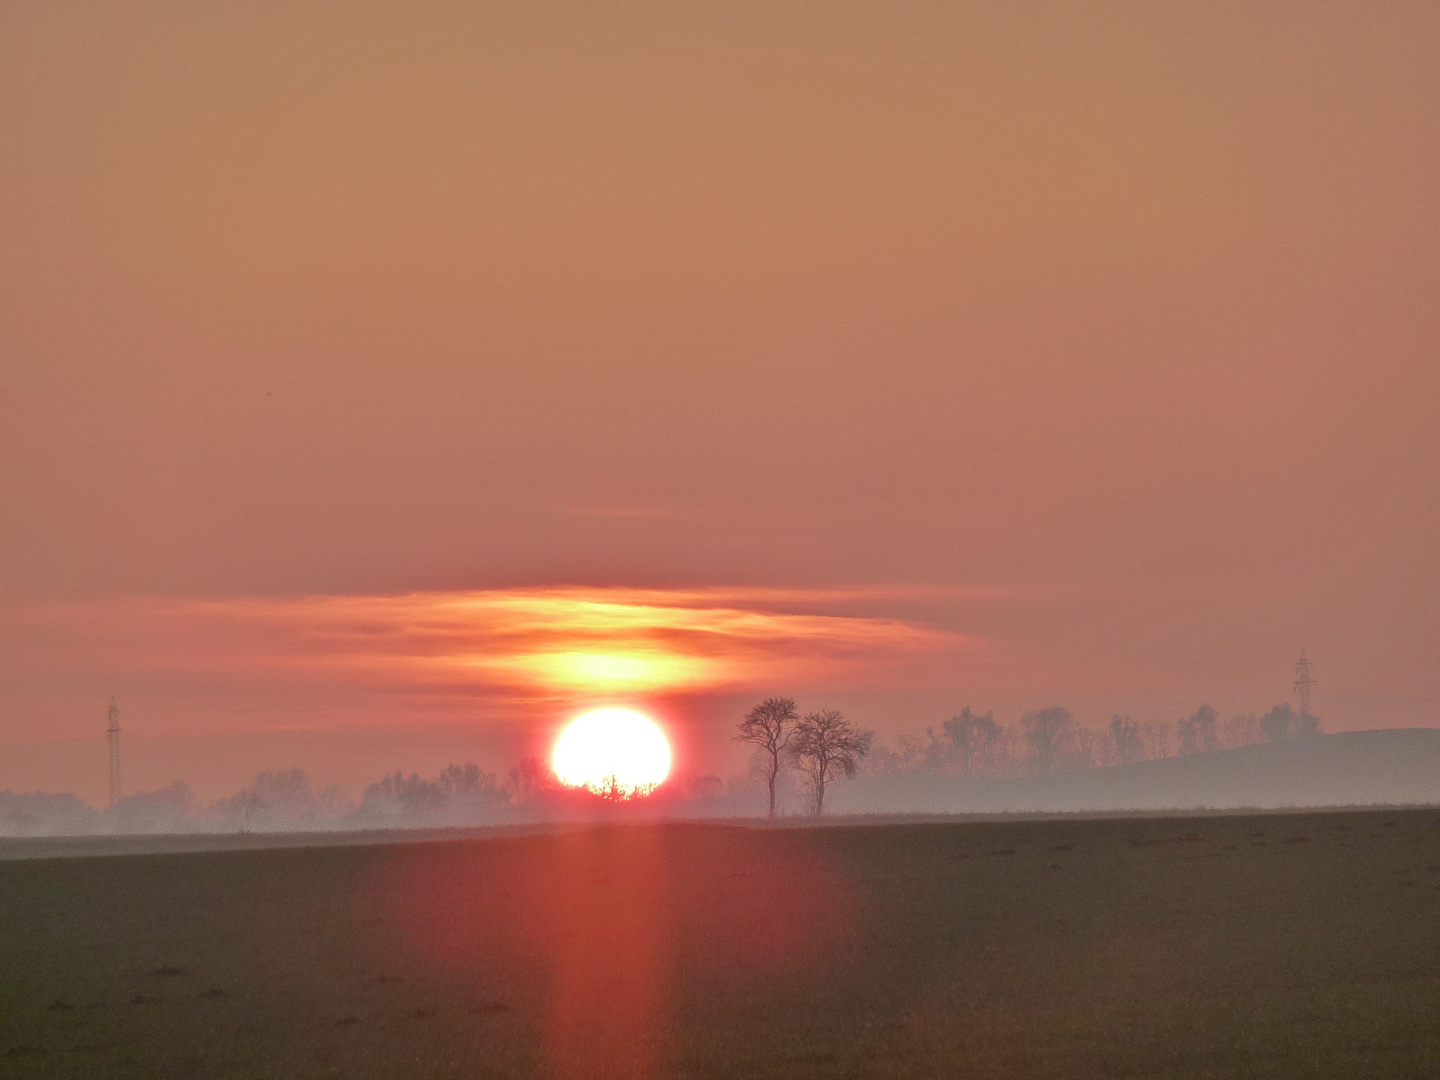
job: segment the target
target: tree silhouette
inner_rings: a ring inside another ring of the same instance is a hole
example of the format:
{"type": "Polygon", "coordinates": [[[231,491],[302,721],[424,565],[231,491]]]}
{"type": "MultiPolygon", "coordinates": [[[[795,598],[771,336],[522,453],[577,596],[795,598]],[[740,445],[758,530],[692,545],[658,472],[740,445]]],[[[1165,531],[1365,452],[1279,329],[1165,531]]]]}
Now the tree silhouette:
{"type": "Polygon", "coordinates": [[[1049,773],[1059,764],[1073,737],[1073,716],[1068,709],[1056,706],[1025,713],[1022,718],[1022,726],[1029,753],[1029,763],[1032,770],[1041,773],[1049,773]]]}
{"type": "Polygon", "coordinates": [[[988,764],[995,743],[999,735],[999,727],[990,711],[980,716],[967,705],[961,713],[943,722],[943,731],[953,745],[953,755],[963,776],[973,776],[982,765],[988,764]]]}
{"type": "Polygon", "coordinates": [[[790,754],[796,766],[807,779],[811,813],[817,816],[822,815],[826,785],[829,780],[854,776],[857,770],[859,759],[867,753],[872,739],[872,733],[858,730],[837,710],[820,710],[808,713],[796,724],[790,743],[790,754]]]}
{"type": "Polygon", "coordinates": [[[547,766],[543,759],[537,756],[528,756],[510,768],[504,789],[514,805],[523,805],[534,801],[553,789],[555,785],[554,774],[547,766]]]}
{"type": "Polygon", "coordinates": [[[293,767],[288,769],[266,770],[259,773],[247,788],[219,803],[223,814],[240,818],[244,824],[257,817],[283,818],[288,819],[314,816],[320,808],[308,775],[303,769],[293,767]]]}
{"type": "Polygon", "coordinates": [[[1293,738],[1318,734],[1320,729],[1318,718],[1306,712],[1297,713],[1287,702],[1275,706],[1259,720],[1258,725],[1261,732],[1268,741],[1275,742],[1293,738]]]}
{"type": "Polygon", "coordinates": [[[1160,720],[1147,720],[1140,725],[1142,738],[1146,755],[1150,760],[1157,760],[1169,757],[1174,733],[1170,724],[1160,720]]]}
{"type": "Polygon", "coordinates": [[[388,774],[380,781],[366,787],[362,799],[362,806],[373,811],[394,813],[421,814],[442,809],[446,802],[446,796],[440,783],[423,780],[416,772],[407,779],[402,771],[397,770],[394,774],[388,774]]]}
{"type": "Polygon", "coordinates": [[[452,763],[437,777],[437,783],[446,800],[472,803],[496,803],[506,801],[507,797],[494,773],[484,771],[472,762],[466,762],[463,767],[452,763]]]}
{"type": "Polygon", "coordinates": [[[1206,703],[1193,715],[1180,720],[1177,726],[1181,755],[1213,751],[1218,748],[1217,717],[1214,709],[1206,703]]]}
{"type": "Polygon", "coordinates": [[[1110,730],[1118,762],[1124,764],[1139,761],[1145,757],[1145,747],[1139,724],[1127,716],[1123,717],[1117,714],[1113,716],[1110,722],[1110,730]]]}
{"type": "Polygon", "coordinates": [[[735,740],[758,746],[766,758],[764,764],[769,798],[768,817],[773,819],[775,815],[776,779],[785,756],[790,747],[798,717],[795,701],[787,697],[770,697],[751,708],[741,720],[735,740]]]}

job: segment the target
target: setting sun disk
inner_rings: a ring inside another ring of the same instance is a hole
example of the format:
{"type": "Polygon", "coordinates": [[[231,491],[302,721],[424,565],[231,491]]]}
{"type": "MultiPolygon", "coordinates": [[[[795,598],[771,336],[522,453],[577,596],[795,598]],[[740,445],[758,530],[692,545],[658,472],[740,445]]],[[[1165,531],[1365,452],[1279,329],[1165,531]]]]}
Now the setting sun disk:
{"type": "Polygon", "coordinates": [[[625,708],[607,708],[586,713],[571,723],[562,733],[555,746],[552,762],[556,776],[567,786],[582,787],[606,798],[624,800],[649,794],[667,777],[671,766],[671,751],[667,740],[658,725],[640,713],[625,708]]]}

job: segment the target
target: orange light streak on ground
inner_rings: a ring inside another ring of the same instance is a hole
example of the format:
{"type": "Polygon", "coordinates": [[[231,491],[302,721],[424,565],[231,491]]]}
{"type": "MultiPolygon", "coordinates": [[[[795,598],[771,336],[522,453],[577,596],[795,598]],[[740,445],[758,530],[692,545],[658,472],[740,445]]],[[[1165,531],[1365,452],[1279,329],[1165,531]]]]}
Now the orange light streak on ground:
{"type": "Polygon", "coordinates": [[[732,829],[700,830],[651,824],[622,829],[584,829],[517,844],[443,844],[397,847],[376,860],[371,878],[355,900],[367,919],[399,929],[387,953],[377,951],[375,963],[438,973],[478,1004],[502,998],[516,1002],[512,1022],[532,1024],[540,1051],[537,1074],[557,1077],[647,1077],[675,1071],[665,1049],[676,1019],[697,1005],[706,986],[742,998],[748,988],[803,970],[842,976],[862,927],[862,895],[841,861],[818,845],[802,843],[780,831],[732,829]],[[515,998],[515,987],[535,984],[536,968],[544,972],[544,993],[527,1000],[515,998]]]}

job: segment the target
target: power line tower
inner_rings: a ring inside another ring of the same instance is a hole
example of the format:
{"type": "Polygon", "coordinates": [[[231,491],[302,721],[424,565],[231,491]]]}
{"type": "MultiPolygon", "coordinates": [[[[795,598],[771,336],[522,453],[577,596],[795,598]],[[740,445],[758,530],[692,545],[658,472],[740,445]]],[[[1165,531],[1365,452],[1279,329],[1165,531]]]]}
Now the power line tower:
{"type": "Polygon", "coordinates": [[[1307,658],[1305,650],[1302,649],[1300,657],[1296,664],[1296,677],[1293,687],[1294,692],[1298,698],[1302,716],[1311,714],[1311,691],[1316,681],[1310,675],[1311,662],[1307,658]]]}
{"type": "Polygon", "coordinates": [[[108,712],[109,724],[107,730],[107,737],[109,749],[109,802],[112,807],[121,799],[120,750],[119,742],[120,730],[119,721],[119,710],[116,701],[113,697],[108,712]]]}

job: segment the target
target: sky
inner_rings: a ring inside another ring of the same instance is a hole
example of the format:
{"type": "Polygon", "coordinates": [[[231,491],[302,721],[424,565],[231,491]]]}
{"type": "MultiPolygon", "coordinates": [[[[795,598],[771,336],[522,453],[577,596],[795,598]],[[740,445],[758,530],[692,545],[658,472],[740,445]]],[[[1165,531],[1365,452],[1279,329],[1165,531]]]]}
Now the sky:
{"type": "Polygon", "coordinates": [[[642,704],[667,723],[685,769],[725,774],[744,762],[728,731],[746,704],[770,692],[837,707],[884,736],[937,724],[967,703],[1013,722],[1024,710],[1062,702],[1086,720],[1262,710],[1287,697],[1300,648],[1314,661],[1315,707],[1329,730],[1440,724],[1440,199],[1440,12],[1433,4],[588,4],[0,4],[0,605],[0,786],[103,794],[105,708],[121,703],[128,790],[186,778],[206,797],[231,791],[259,768],[295,764],[356,789],[388,769],[431,770],[468,757],[493,768],[546,747],[565,718],[592,704],[642,704]]]}

